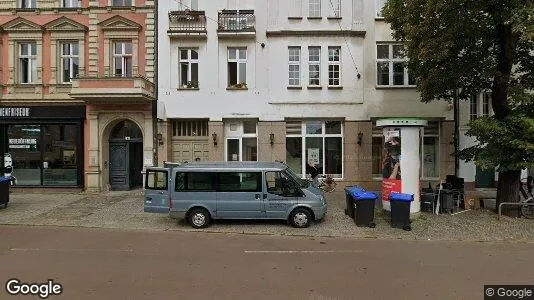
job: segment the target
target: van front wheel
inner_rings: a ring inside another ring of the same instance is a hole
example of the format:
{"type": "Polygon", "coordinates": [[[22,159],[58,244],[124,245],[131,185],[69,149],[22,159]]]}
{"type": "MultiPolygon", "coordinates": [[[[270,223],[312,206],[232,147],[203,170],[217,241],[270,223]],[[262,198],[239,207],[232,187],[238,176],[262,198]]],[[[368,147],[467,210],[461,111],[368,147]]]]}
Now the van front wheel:
{"type": "Polygon", "coordinates": [[[304,208],[295,208],[291,213],[289,217],[289,222],[293,227],[300,228],[304,228],[309,227],[309,226],[311,222],[311,214],[309,210],[304,208]]]}
{"type": "Polygon", "coordinates": [[[211,218],[209,212],[206,210],[201,208],[198,208],[191,210],[188,216],[188,220],[192,227],[198,229],[207,227],[209,225],[211,218]]]}

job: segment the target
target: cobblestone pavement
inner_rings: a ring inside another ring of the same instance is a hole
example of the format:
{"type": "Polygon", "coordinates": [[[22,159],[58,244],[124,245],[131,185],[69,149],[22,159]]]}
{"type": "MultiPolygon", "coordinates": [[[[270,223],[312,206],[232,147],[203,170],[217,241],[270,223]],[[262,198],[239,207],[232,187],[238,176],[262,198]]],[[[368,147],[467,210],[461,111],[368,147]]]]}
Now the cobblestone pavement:
{"type": "MultiPolygon", "coordinates": [[[[375,216],[376,228],[366,228],[356,227],[353,220],[344,214],[345,196],[343,192],[336,192],[328,195],[329,210],[324,220],[305,229],[292,228],[282,221],[217,221],[204,231],[231,233],[286,235],[352,237],[357,238],[447,240],[492,241],[534,241],[534,220],[503,217],[499,222],[495,213],[483,210],[473,210],[454,215],[437,215],[422,213],[412,224],[412,231],[390,228],[386,214],[377,209],[375,216]]],[[[143,204],[142,189],[124,192],[108,192],[96,194],[75,193],[67,194],[33,194],[11,193],[11,200],[7,209],[0,209],[0,225],[23,225],[38,226],[42,225],[130,229],[143,230],[165,230],[196,231],[182,220],[177,222],[169,218],[167,214],[143,213],[143,204]]]]}

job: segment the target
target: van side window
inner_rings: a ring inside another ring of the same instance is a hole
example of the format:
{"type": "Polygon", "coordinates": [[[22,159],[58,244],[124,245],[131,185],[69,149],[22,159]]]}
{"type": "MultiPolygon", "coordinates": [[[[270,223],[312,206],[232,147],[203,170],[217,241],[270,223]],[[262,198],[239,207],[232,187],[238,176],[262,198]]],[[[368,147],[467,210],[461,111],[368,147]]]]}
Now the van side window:
{"type": "Polygon", "coordinates": [[[190,192],[199,191],[214,191],[215,189],[214,178],[215,180],[215,173],[207,172],[189,172],[185,173],[177,173],[176,176],[175,191],[186,191],[190,192]]]}
{"type": "Polygon", "coordinates": [[[218,191],[223,192],[262,192],[262,172],[222,172],[218,174],[219,184],[218,191]]]}
{"type": "Polygon", "coordinates": [[[167,171],[155,170],[147,170],[147,178],[145,186],[146,189],[161,190],[167,190],[168,175],[167,171]]]}
{"type": "Polygon", "coordinates": [[[175,182],[175,191],[183,191],[185,188],[185,173],[176,173],[175,182]]]}
{"type": "Polygon", "coordinates": [[[275,172],[266,172],[266,180],[267,192],[272,194],[284,196],[291,196],[295,194],[298,187],[294,182],[294,181],[285,174],[279,171],[275,172]]]}

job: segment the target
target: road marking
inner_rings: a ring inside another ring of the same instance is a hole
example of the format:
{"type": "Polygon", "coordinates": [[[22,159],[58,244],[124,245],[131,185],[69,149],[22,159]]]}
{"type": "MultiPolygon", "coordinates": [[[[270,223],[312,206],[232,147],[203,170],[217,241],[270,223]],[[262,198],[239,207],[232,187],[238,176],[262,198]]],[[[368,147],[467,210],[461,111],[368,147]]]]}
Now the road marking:
{"type": "Polygon", "coordinates": [[[48,248],[11,248],[10,251],[19,252],[34,252],[41,251],[46,252],[44,251],[55,252],[133,252],[133,249],[70,249],[48,248]]]}
{"type": "Polygon", "coordinates": [[[360,253],[364,251],[360,250],[349,250],[345,251],[335,250],[245,250],[244,253],[247,254],[312,254],[333,253],[360,253]]]}

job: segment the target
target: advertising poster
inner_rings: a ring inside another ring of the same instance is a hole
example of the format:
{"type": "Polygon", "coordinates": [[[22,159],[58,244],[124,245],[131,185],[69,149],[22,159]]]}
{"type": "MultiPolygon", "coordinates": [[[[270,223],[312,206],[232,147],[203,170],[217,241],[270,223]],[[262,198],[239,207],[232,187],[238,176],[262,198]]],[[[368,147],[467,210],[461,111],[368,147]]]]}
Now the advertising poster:
{"type": "Polygon", "coordinates": [[[383,179],[382,188],[383,201],[389,201],[389,195],[393,192],[401,192],[401,171],[400,167],[401,159],[401,139],[400,128],[384,128],[383,133],[385,142],[382,159],[382,175],[383,179]]]}
{"type": "Polygon", "coordinates": [[[318,165],[320,161],[319,159],[320,149],[318,148],[312,148],[308,149],[308,162],[313,164],[314,165],[318,165]]]}

